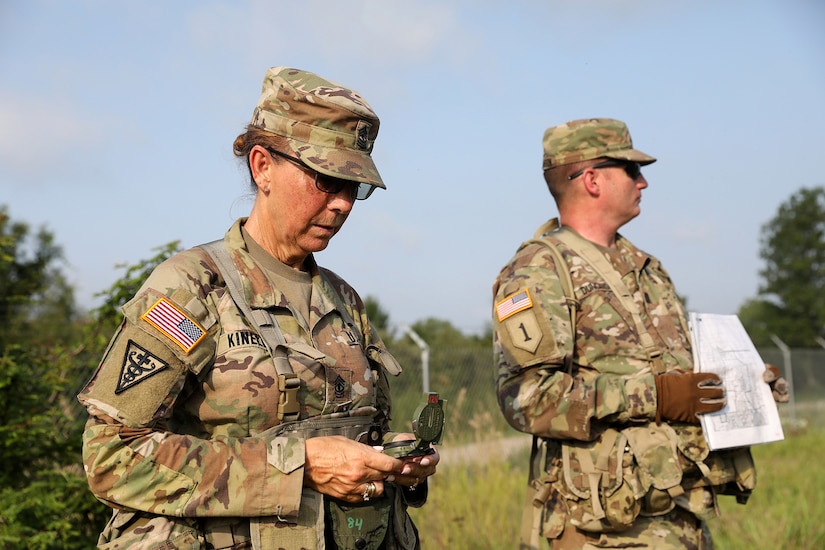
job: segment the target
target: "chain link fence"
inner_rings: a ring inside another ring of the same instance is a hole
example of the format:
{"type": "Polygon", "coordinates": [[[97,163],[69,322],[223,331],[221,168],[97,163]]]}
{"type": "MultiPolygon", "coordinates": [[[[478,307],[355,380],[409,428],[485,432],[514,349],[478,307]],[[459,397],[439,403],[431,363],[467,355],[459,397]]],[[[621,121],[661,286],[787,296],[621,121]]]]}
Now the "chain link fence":
{"type": "MultiPolygon", "coordinates": [[[[394,406],[392,428],[398,431],[409,431],[411,418],[415,410],[424,400],[426,391],[436,392],[445,400],[446,424],[443,441],[454,443],[482,440],[516,434],[504,420],[497,403],[495,384],[496,369],[493,363],[492,350],[481,347],[465,348],[438,347],[429,349],[426,357],[428,376],[425,376],[421,350],[414,346],[397,345],[391,350],[404,368],[404,374],[390,380],[394,406]]],[[[763,360],[776,364],[791,384],[791,403],[778,405],[783,420],[794,421],[798,420],[823,425],[825,419],[825,349],[791,349],[788,362],[779,348],[759,348],[759,352],[763,360]]],[[[82,421],[86,413],[74,398],[91,373],[79,373],[73,388],[62,395],[61,400],[68,421],[82,421]]]]}
{"type": "MultiPolygon", "coordinates": [[[[444,442],[458,443],[517,434],[503,419],[498,407],[495,388],[495,368],[491,349],[430,348],[428,362],[430,391],[436,391],[446,402],[445,408],[447,419],[444,442]]],[[[825,425],[825,349],[791,349],[788,362],[779,348],[759,348],[759,352],[764,361],[777,365],[791,385],[791,402],[777,405],[783,422],[825,425]]],[[[422,359],[414,350],[393,351],[406,370],[397,380],[391,380],[394,405],[393,428],[397,430],[409,430],[409,420],[417,404],[421,401],[422,385],[422,359]]]]}
{"type": "Polygon", "coordinates": [[[790,385],[790,399],[788,404],[778,404],[780,416],[784,422],[788,422],[793,426],[806,425],[821,427],[825,426],[825,349],[807,348],[791,349],[786,352],[778,348],[758,348],[760,355],[764,361],[777,365],[790,385]]]}

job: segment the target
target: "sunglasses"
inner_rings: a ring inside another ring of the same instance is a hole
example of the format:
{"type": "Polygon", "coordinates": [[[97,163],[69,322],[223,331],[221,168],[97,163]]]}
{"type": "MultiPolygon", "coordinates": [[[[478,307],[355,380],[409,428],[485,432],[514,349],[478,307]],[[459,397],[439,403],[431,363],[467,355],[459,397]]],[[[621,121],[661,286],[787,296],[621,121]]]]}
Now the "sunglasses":
{"type": "Polygon", "coordinates": [[[351,200],[366,200],[372,193],[375,189],[375,186],[365,183],[361,183],[339,178],[335,178],[320,174],[297,158],[274,149],[266,148],[269,153],[283,158],[299,167],[312,173],[314,177],[315,187],[320,191],[327,194],[338,194],[347,186],[351,186],[350,195],[351,200]]]}
{"type": "Polygon", "coordinates": [[[594,169],[610,167],[619,167],[623,168],[627,175],[629,177],[635,181],[641,176],[641,166],[638,162],[610,159],[585,168],[576,172],[568,177],[567,180],[572,180],[580,176],[588,169],[594,169]]]}

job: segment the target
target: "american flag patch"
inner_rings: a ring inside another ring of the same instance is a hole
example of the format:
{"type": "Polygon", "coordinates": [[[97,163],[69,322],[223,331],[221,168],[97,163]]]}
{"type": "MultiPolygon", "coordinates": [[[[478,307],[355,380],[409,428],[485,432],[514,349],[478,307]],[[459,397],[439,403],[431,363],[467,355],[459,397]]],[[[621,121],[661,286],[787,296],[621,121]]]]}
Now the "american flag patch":
{"type": "Polygon", "coordinates": [[[499,323],[514,314],[529,308],[533,306],[528,290],[526,289],[510,295],[497,303],[495,307],[498,317],[499,323]]]}
{"type": "Polygon", "coordinates": [[[205,335],[206,331],[198,324],[183,313],[166,298],[161,298],[147,311],[140,317],[154,326],[178,345],[188,354],[205,335]]]}

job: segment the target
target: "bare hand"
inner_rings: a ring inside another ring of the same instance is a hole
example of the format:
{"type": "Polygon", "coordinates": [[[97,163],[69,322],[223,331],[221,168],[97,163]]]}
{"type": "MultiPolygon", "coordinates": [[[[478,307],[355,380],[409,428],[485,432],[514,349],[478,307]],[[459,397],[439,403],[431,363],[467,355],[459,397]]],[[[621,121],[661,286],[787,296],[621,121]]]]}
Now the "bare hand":
{"type": "MultiPolygon", "coordinates": [[[[403,465],[400,471],[395,474],[394,480],[397,484],[413,488],[425,481],[430,476],[435,474],[438,462],[440,461],[440,456],[437,450],[431,446],[434,452],[428,455],[408,458],[403,459],[403,465]]],[[[408,440],[415,439],[414,434],[399,434],[394,439],[394,441],[408,440]]]]}
{"type": "Polygon", "coordinates": [[[329,436],[306,439],[306,458],[304,474],[304,484],[331,497],[353,503],[364,502],[370,482],[374,484],[373,498],[384,493],[384,480],[393,481],[395,471],[400,473],[405,464],[400,460],[391,457],[372,447],[341,436],[329,436]]]}

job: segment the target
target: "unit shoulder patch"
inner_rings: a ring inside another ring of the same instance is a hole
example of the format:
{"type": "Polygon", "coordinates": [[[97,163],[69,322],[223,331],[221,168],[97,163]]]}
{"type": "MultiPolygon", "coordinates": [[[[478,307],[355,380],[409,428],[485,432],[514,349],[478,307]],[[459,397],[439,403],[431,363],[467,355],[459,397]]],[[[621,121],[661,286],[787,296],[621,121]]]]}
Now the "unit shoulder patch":
{"type": "Polygon", "coordinates": [[[115,392],[115,394],[119,394],[169,367],[168,363],[153,355],[145,349],[133,341],[129,340],[125,352],[120,374],[115,392]]]}
{"type": "Polygon", "coordinates": [[[187,353],[191,352],[195,347],[206,335],[205,329],[199,324],[188,316],[176,306],[167,297],[162,297],[144,313],[141,318],[156,328],[164,335],[170,339],[187,353]]]}
{"type": "Polygon", "coordinates": [[[539,346],[544,336],[540,328],[539,323],[534,310],[530,309],[528,310],[522,310],[512,315],[504,325],[506,328],[513,346],[531,353],[535,353],[539,346]]]}
{"type": "Polygon", "coordinates": [[[495,308],[499,323],[517,313],[533,307],[533,303],[528,289],[523,289],[513,293],[496,303],[495,308]]]}

